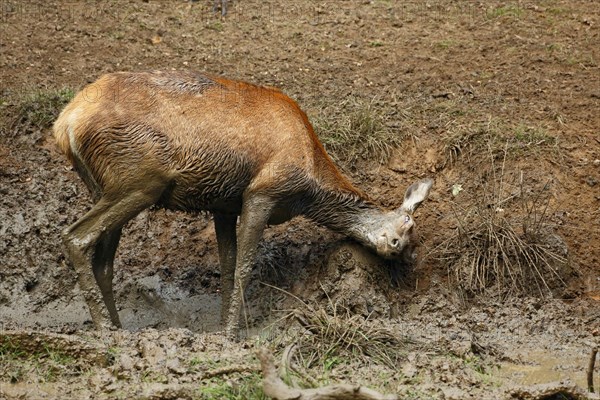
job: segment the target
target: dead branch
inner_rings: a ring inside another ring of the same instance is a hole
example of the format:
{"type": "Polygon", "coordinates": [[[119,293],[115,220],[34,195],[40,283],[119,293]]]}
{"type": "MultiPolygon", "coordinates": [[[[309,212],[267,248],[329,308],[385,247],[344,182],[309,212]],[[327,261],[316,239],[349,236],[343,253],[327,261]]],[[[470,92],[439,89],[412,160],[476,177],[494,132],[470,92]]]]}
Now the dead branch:
{"type": "MultiPolygon", "coordinates": [[[[291,378],[288,372],[289,370],[299,376],[313,386],[317,386],[318,384],[314,378],[300,370],[293,362],[293,358],[298,346],[296,343],[294,343],[287,346],[284,350],[282,357],[281,363],[279,369],[280,377],[282,378],[287,377],[291,378]]],[[[291,383],[293,387],[297,387],[296,382],[292,381],[291,383]]]]}
{"type": "Polygon", "coordinates": [[[305,389],[291,388],[280,379],[273,357],[269,350],[263,347],[258,350],[257,355],[261,363],[263,375],[263,388],[265,395],[277,400],[398,400],[398,396],[394,395],[385,395],[370,389],[357,385],[343,384],[331,385],[319,388],[309,389],[305,389]]]}

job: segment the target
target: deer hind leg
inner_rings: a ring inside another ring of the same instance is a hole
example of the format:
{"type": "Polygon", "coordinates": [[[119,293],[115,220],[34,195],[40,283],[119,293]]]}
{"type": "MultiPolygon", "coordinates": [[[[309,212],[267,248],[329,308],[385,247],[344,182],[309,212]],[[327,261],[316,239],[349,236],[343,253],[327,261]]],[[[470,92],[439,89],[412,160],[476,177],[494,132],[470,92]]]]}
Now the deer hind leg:
{"type": "Polygon", "coordinates": [[[155,203],[162,192],[145,189],[144,191],[135,191],[116,199],[103,196],[93,208],[82,218],[63,232],[63,240],[66,256],[75,269],[80,287],[90,311],[94,325],[97,329],[110,328],[112,324],[120,328],[112,291],[112,266],[122,226],[144,209],[155,203]]]}
{"type": "Polygon", "coordinates": [[[95,279],[99,287],[106,307],[109,313],[112,324],[117,327],[121,327],[114,299],[113,288],[113,269],[114,259],[121,235],[122,228],[116,228],[113,232],[104,234],[99,241],[94,252],[92,259],[92,268],[95,279]]]}
{"type": "Polygon", "coordinates": [[[226,334],[228,337],[233,339],[237,337],[239,326],[240,313],[243,305],[244,295],[244,291],[247,286],[251,271],[254,263],[258,245],[275,203],[273,199],[267,196],[254,194],[245,197],[242,209],[238,238],[236,263],[233,290],[230,297],[229,304],[229,310],[227,315],[226,334]]]}
{"type": "Polygon", "coordinates": [[[236,215],[215,214],[214,217],[215,230],[218,244],[219,258],[221,274],[222,303],[221,310],[221,322],[226,322],[230,304],[230,299],[234,284],[234,276],[236,263],[237,245],[236,225],[237,219],[236,215]]]}

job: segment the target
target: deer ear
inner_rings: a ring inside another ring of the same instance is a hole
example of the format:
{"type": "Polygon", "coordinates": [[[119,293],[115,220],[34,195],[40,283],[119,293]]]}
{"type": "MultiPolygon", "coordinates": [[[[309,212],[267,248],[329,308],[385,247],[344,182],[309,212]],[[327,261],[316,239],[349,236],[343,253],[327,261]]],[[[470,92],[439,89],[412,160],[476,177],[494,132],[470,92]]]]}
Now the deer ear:
{"type": "Polygon", "coordinates": [[[408,212],[413,213],[428,196],[431,188],[433,184],[433,180],[429,178],[422,180],[417,182],[413,184],[407,189],[405,194],[403,203],[400,209],[408,212]]]}

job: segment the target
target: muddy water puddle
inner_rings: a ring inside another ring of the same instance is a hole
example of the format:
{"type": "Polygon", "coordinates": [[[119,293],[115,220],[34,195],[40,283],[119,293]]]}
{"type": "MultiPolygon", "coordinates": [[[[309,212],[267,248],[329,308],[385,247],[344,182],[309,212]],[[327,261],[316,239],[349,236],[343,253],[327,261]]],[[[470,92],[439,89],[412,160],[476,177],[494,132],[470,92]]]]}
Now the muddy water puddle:
{"type": "MultiPolygon", "coordinates": [[[[518,353],[514,359],[516,361],[503,361],[499,363],[499,367],[494,374],[500,379],[504,381],[508,381],[520,385],[530,385],[560,381],[567,379],[581,387],[587,387],[586,370],[589,358],[589,354],[583,352],[582,348],[570,348],[558,351],[539,349],[525,350],[518,353]]],[[[600,384],[600,378],[595,376],[595,385],[597,388],[600,384]]]]}
{"type": "MultiPolygon", "coordinates": [[[[116,290],[119,313],[122,324],[125,329],[133,331],[145,328],[186,328],[196,332],[213,332],[220,329],[221,293],[197,293],[193,294],[181,289],[174,283],[162,281],[158,274],[129,280],[116,290]]],[[[40,307],[35,307],[35,301],[27,296],[16,298],[7,305],[0,306],[0,314],[2,321],[23,328],[58,328],[68,326],[75,328],[82,328],[91,322],[89,312],[82,296],[76,286],[70,295],[48,303],[40,307]]]]}
{"type": "Polygon", "coordinates": [[[196,332],[213,332],[220,328],[221,293],[197,293],[192,295],[187,291],[180,289],[176,284],[162,281],[158,275],[153,275],[137,279],[122,292],[119,300],[120,304],[120,316],[123,326],[127,329],[133,330],[146,327],[165,328],[169,327],[180,328],[187,328],[196,332]]]}

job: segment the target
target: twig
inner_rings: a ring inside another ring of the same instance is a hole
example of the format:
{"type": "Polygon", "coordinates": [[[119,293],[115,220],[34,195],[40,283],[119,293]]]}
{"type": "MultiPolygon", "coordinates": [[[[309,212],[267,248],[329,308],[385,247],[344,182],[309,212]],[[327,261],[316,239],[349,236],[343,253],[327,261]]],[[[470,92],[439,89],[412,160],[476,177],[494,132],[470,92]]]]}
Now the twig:
{"type": "MultiPolygon", "coordinates": [[[[294,343],[287,346],[282,354],[282,358],[280,366],[280,377],[287,376],[287,371],[290,371],[296,374],[313,386],[318,386],[318,382],[314,378],[307,374],[302,371],[294,365],[293,360],[294,355],[298,347],[297,343],[294,343]]],[[[292,384],[295,388],[298,386],[292,380],[292,384]]]]}
{"type": "Polygon", "coordinates": [[[345,400],[399,400],[398,396],[394,395],[384,395],[371,389],[357,385],[345,384],[338,384],[312,389],[305,389],[291,388],[283,382],[279,376],[273,357],[269,350],[263,347],[258,350],[257,355],[260,361],[264,378],[263,381],[264,394],[276,400],[345,400]]]}

